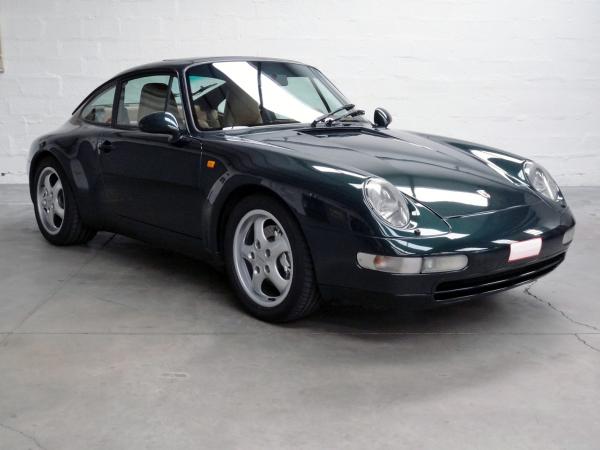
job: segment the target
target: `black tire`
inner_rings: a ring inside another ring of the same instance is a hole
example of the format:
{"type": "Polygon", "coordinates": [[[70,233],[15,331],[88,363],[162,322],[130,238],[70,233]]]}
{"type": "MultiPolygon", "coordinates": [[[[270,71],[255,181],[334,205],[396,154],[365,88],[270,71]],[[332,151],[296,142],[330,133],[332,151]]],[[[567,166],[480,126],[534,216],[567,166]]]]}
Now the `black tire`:
{"type": "Polygon", "coordinates": [[[73,245],[87,243],[96,235],[96,231],[88,227],[82,222],[74,195],[68,179],[59,163],[53,157],[46,157],[37,164],[33,181],[34,184],[32,188],[34,208],[37,224],[41,233],[47,241],[54,245],[60,246],[73,245]],[[64,205],[64,218],[57,233],[53,234],[47,231],[40,217],[40,212],[38,206],[38,181],[44,169],[48,167],[54,169],[60,179],[62,186],[64,205]]]}
{"type": "Polygon", "coordinates": [[[301,230],[295,219],[285,206],[277,200],[266,195],[254,195],[243,199],[234,207],[227,221],[224,238],[225,263],[228,276],[238,298],[245,309],[252,315],[261,320],[278,323],[294,321],[313,313],[319,307],[321,299],[315,277],[311,254],[301,230]],[[284,229],[289,241],[292,253],[294,269],[289,290],[283,301],[276,306],[270,307],[263,306],[254,301],[246,292],[236,272],[233,254],[234,250],[234,235],[238,224],[247,213],[256,209],[262,209],[273,215],[280,223],[284,229]]]}

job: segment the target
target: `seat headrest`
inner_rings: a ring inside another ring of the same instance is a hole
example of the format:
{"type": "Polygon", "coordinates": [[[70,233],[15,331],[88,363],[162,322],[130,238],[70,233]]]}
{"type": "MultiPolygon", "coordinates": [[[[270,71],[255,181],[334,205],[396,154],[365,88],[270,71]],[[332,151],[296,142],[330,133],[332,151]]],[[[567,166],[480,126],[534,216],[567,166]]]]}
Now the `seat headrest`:
{"type": "Polygon", "coordinates": [[[165,109],[165,103],[168,97],[167,111],[173,113],[179,120],[179,117],[176,100],[173,94],[169,89],[168,85],[164,83],[147,83],[142,87],[137,118],[138,122],[144,117],[149,114],[166,110],[165,109]]]}
{"type": "Polygon", "coordinates": [[[258,125],[263,123],[260,112],[258,103],[248,94],[233,83],[229,88],[226,98],[223,127],[240,126],[245,126],[258,125]]]}

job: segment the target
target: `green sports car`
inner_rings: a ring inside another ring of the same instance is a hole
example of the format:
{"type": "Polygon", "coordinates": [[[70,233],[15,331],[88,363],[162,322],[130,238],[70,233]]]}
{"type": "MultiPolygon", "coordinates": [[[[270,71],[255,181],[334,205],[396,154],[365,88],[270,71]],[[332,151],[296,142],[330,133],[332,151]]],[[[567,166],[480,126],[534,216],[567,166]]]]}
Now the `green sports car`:
{"type": "Polygon", "coordinates": [[[543,167],[526,158],[474,143],[430,135],[388,129],[392,117],[383,109],[376,109],[372,123],[316,68],[296,62],[266,58],[221,57],[163,61],[127,70],[99,86],[78,106],[64,126],[32,143],[29,160],[31,194],[40,231],[49,242],[58,245],[85,243],[99,230],[117,232],[204,259],[226,271],[241,302],[251,314],[268,321],[290,321],[311,313],[323,300],[348,299],[367,303],[384,300],[412,307],[432,307],[510,288],[545,275],[562,263],[574,232],[574,219],[557,184],[543,167]]]}

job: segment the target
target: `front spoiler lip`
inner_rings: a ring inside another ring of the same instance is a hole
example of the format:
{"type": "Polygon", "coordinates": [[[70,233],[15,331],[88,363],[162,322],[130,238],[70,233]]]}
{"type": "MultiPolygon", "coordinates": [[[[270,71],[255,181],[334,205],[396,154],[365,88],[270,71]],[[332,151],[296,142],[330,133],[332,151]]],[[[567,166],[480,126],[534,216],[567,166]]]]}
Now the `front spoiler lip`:
{"type": "Polygon", "coordinates": [[[484,275],[467,277],[451,281],[443,281],[434,286],[433,297],[436,302],[445,302],[452,300],[471,297],[484,294],[488,294],[512,288],[532,281],[551,272],[565,260],[566,251],[556,255],[545,258],[541,260],[535,260],[523,265],[513,268],[509,268],[484,275]]]}

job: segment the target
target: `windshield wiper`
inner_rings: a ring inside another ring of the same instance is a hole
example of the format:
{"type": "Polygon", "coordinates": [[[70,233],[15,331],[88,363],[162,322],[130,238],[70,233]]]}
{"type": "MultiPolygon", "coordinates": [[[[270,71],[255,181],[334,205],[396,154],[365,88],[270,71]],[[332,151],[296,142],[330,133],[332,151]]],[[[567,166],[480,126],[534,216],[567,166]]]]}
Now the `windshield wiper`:
{"type": "Polygon", "coordinates": [[[311,124],[312,127],[315,127],[318,123],[323,121],[328,118],[340,112],[345,110],[346,111],[352,110],[355,106],[354,104],[346,104],[335,110],[331,112],[322,115],[316,118],[311,124]]]}
{"type": "Polygon", "coordinates": [[[352,110],[338,117],[333,118],[327,121],[326,122],[326,126],[330,126],[335,122],[340,121],[344,119],[349,117],[353,117],[362,115],[366,114],[364,110],[352,110]]]}

